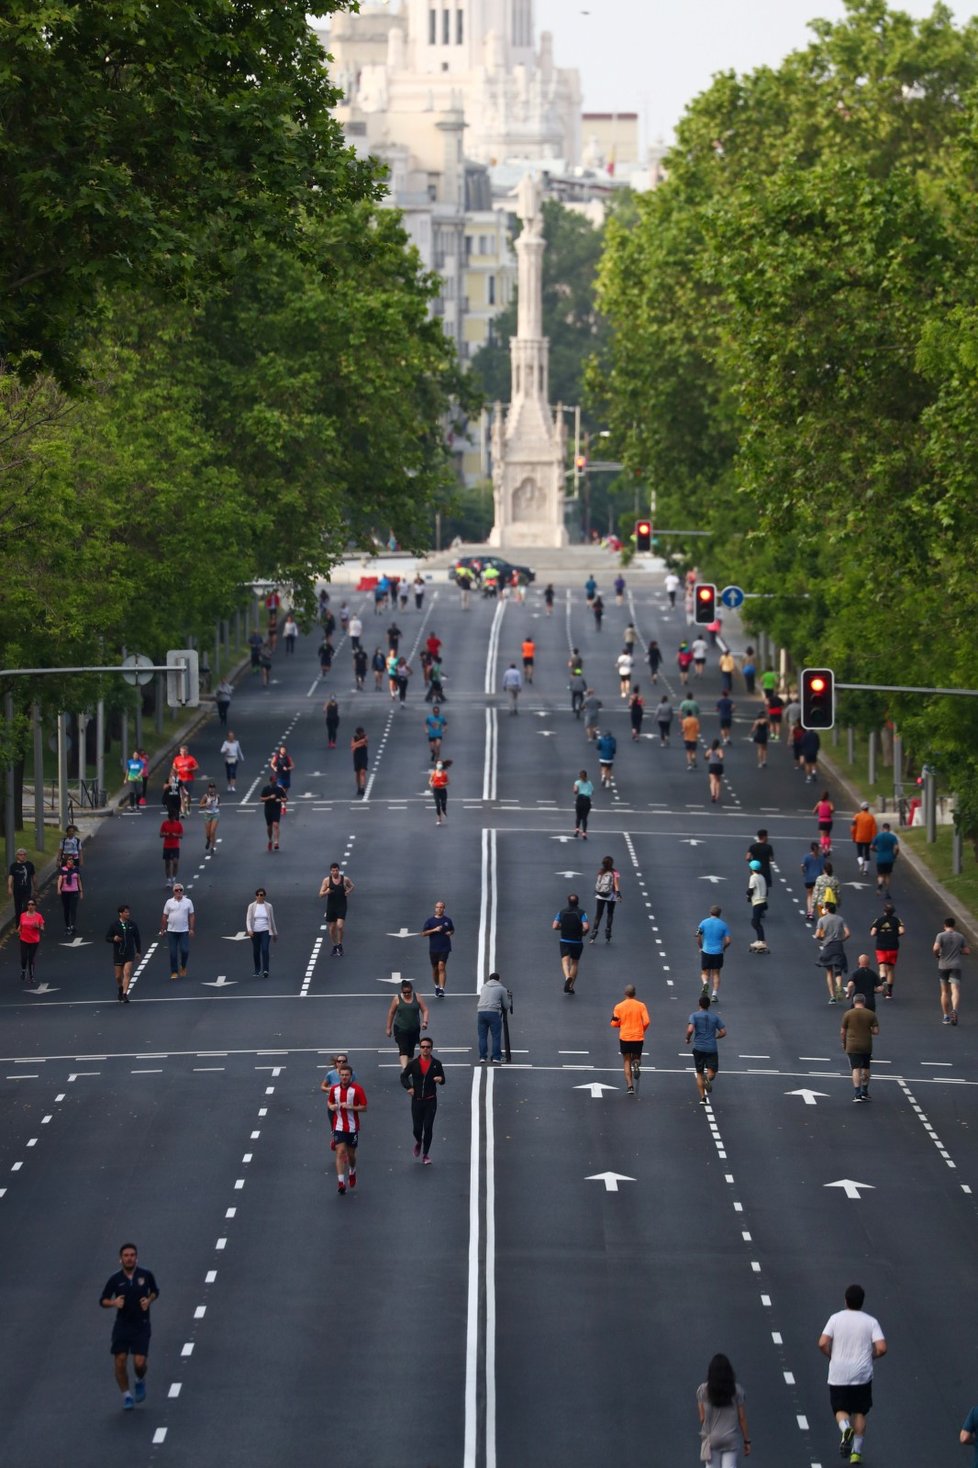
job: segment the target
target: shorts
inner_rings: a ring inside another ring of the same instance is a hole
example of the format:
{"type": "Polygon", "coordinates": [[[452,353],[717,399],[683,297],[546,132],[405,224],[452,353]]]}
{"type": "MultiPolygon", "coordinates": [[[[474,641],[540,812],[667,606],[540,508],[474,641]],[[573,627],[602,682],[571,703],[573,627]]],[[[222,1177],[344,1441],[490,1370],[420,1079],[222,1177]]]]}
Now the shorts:
{"type": "Polygon", "coordinates": [[[685,751],[695,752],[698,747],[698,741],[694,740],[683,740],[685,751]]]}
{"type": "Polygon", "coordinates": [[[603,759],[599,759],[599,768],[604,769],[611,770],[613,765],[613,760],[603,759]]]}
{"type": "Polygon", "coordinates": [[[722,776],[724,767],[722,763],[711,763],[708,764],[708,774],[718,777],[722,776]]]}
{"type": "Polygon", "coordinates": [[[620,1039],[619,1044],[620,1052],[622,1056],[641,1056],[644,1045],[644,1041],[634,1041],[620,1039]]]}
{"type": "Polygon", "coordinates": [[[871,844],[868,842],[856,842],[856,852],[859,859],[869,860],[871,853],[871,844]]]}
{"type": "Polygon", "coordinates": [[[849,1052],[847,1056],[852,1070],[863,1069],[869,1069],[871,1065],[871,1052],[849,1052]]]}
{"type": "Polygon", "coordinates": [[[705,666],[706,658],[694,658],[694,664],[696,668],[702,670],[705,666]]]}
{"type": "Polygon", "coordinates": [[[531,670],[534,666],[534,658],[528,658],[524,657],[522,661],[524,669],[531,670]]]}
{"type": "Polygon", "coordinates": [[[335,1150],[338,1145],[344,1144],[351,1150],[356,1150],[358,1143],[358,1133],[334,1130],[332,1134],[332,1143],[331,1150],[335,1150]]]}
{"type": "Polygon", "coordinates": [[[429,958],[432,969],[437,970],[441,964],[447,964],[450,955],[451,949],[446,949],[439,951],[429,951],[429,958]]]}
{"type": "Polygon", "coordinates": [[[833,822],[831,821],[818,821],[818,831],[825,833],[831,833],[833,822]]]}
{"type": "Polygon", "coordinates": [[[129,1354],[141,1356],[148,1356],[151,1333],[151,1327],[147,1324],[132,1325],[126,1322],[117,1322],[113,1327],[110,1349],[111,1354],[129,1354]]]}
{"type": "Polygon", "coordinates": [[[883,950],[875,949],[875,957],[878,964],[884,964],[892,967],[896,965],[899,955],[898,950],[883,950]]]}
{"type": "Polygon", "coordinates": [[[399,1055],[412,1059],[420,1038],[420,1030],[405,1031],[394,1028],[393,1037],[397,1047],[399,1055]]]}
{"type": "Polygon", "coordinates": [[[961,978],[961,968],[952,968],[945,970],[939,970],[938,976],[941,983],[952,983],[960,986],[961,978]]]}
{"type": "Polygon", "coordinates": [[[692,1052],[696,1074],[702,1074],[706,1069],[716,1073],[719,1069],[719,1059],[718,1052],[714,1051],[706,1052],[694,1049],[692,1052]]]}
{"type": "Polygon", "coordinates": [[[583,950],[583,940],[579,941],[572,941],[560,940],[559,946],[561,957],[579,958],[583,950]]]}
{"type": "Polygon", "coordinates": [[[723,953],[715,953],[701,952],[701,971],[718,971],[723,968],[724,961],[724,957],[723,953]]]}
{"type": "Polygon", "coordinates": [[[865,1383],[853,1385],[830,1385],[830,1404],[833,1412],[845,1412],[851,1414],[867,1415],[872,1407],[872,1380],[865,1383]]]}
{"type": "Polygon", "coordinates": [[[273,811],[270,807],[266,805],[263,812],[266,824],[270,828],[271,826],[280,822],[281,812],[281,808],[273,811]]]}
{"type": "Polygon", "coordinates": [[[353,766],[355,771],[360,770],[366,770],[368,767],[368,758],[366,753],[361,751],[354,752],[353,766]]]}
{"type": "Polygon", "coordinates": [[[163,860],[168,861],[172,859],[178,859],[180,854],[180,847],[168,847],[164,846],[162,852],[163,860]]]}
{"type": "Polygon", "coordinates": [[[338,902],[331,900],[327,902],[325,912],[325,921],[330,922],[334,922],[340,920],[345,920],[347,913],[347,904],[346,900],[338,902]]]}
{"type": "Polygon", "coordinates": [[[893,862],[885,862],[883,863],[877,862],[876,866],[877,876],[889,876],[893,870],[893,862]]]}

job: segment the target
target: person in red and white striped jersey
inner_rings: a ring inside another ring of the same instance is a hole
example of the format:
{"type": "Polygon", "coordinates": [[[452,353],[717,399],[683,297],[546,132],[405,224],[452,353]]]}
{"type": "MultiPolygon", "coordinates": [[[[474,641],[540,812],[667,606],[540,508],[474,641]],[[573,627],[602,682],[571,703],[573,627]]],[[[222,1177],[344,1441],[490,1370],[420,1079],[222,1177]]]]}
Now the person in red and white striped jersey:
{"type": "Polygon", "coordinates": [[[360,1113],[367,1108],[367,1098],[361,1086],[353,1081],[351,1067],[347,1064],[339,1066],[339,1082],[331,1084],[328,1078],[322,1082],[321,1089],[326,1092],[332,1132],[331,1148],[335,1153],[339,1195],[344,1195],[348,1187],[353,1190],[357,1184],[357,1150],[359,1138],[360,1113]]]}

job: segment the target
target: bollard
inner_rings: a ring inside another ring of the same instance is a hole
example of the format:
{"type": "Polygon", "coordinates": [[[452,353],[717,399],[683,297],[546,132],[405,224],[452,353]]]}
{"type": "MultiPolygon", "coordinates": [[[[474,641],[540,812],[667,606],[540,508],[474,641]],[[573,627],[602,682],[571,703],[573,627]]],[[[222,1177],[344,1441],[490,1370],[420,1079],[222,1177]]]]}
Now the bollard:
{"type": "Polygon", "coordinates": [[[855,761],[855,751],[854,728],[850,725],[846,729],[847,737],[847,760],[849,765],[853,765],[855,761]]]}
{"type": "Polygon", "coordinates": [[[963,836],[960,823],[955,817],[952,835],[952,875],[961,875],[963,868],[963,836]]]}
{"type": "Polygon", "coordinates": [[[870,730],[868,738],[868,782],[871,788],[876,784],[877,730],[870,730]]]}

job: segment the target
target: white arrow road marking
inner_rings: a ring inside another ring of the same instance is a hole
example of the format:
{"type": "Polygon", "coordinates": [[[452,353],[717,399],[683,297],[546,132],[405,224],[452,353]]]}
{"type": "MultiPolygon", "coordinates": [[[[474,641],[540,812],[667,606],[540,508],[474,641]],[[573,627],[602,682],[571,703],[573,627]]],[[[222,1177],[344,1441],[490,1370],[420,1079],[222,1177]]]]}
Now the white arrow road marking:
{"type": "Polygon", "coordinates": [[[58,946],[62,946],[76,948],[83,946],[90,946],[91,940],[84,940],[77,937],[68,942],[63,942],[58,946]]]}
{"type": "Polygon", "coordinates": [[[867,1184],[850,1179],[842,1179],[823,1185],[824,1187],[841,1188],[849,1199],[860,1200],[860,1189],[875,1190],[874,1185],[867,1184]]]}
{"type": "Polygon", "coordinates": [[[538,734],[542,737],[555,737],[556,731],[546,730],[538,730],[538,734]]]}
{"type": "Polygon", "coordinates": [[[555,874],[565,879],[570,879],[577,876],[582,875],[582,873],[569,870],[556,872],[555,874]]]}
{"type": "Polygon", "coordinates": [[[859,890],[869,887],[871,884],[863,882],[846,881],[843,885],[859,890]]]}
{"type": "Polygon", "coordinates": [[[572,836],[555,836],[550,839],[563,843],[574,841],[576,838],[572,836]]]}
{"type": "Polygon", "coordinates": [[[385,935],[401,938],[404,938],[410,936],[416,936],[413,930],[411,930],[406,927],[402,927],[398,932],[389,932],[385,935]]]}
{"type": "Polygon", "coordinates": [[[208,987],[219,987],[232,986],[239,981],[233,981],[222,975],[218,977],[215,981],[203,981],[208,987]]]}
{"type": "Polygon", "coordinates": [[[248,936],[246,932],[242,930],[233,935],[223,935],[225,941],[244,941],[248,936]]]}
{"type": "Polygon", "coordinates": [[[715,875],[705,875],[700,877],[700,880],[705,880],[713,884],[716,884],[722,881],[726,880],[726,878],[715,875]]]}
{"type": "Polygon", "coordinates": [[[589,1090],[591,1094],[592,1099],[602,1099],[602,1092],[606,1090],[618,1090],[618,1087],[604,1083],[595,1082],[580,1085],[573,1087],[576,1089],[589,1090]]]}
{"type": "Polygon", "coordinates": [[[680,844],[689,844],[692,848],[702,844],[706,843],[694,838],[682,838],[680,844]]]}
{"type": "Polygon", "coordinates": [[[607,1192],[618,1192],[619,1188],[618,1184],[622,1181],[635,1181],[634,1178],[608,1171],[610,1172],[587,1176],[585,1180],[590,1180],[603,1182],[607,1192]]]}
{"type": "Polygon", "coordinates": [[[400,984],[402,978],[400,971],[392,971],[392,972],[389,978],[379,976],[377,981],[392,984],[400,984]]]}
{"type": "Polygon", "coordinates": [[[53,988],[46,983],[40,983],[36,988],[28,989],[25,988],[24,992],[30,995],[40,995],[53,992],[58,992],[58,988],[53,988]]]}
{"type": "Polygon", "coordinates": [[[784,1093],[790,1096],[802,1096],[807,1107],[817,1105],[816,1097],[828,1098],[828,1093],[821,1093],[805,1088],[784,1093]]]}

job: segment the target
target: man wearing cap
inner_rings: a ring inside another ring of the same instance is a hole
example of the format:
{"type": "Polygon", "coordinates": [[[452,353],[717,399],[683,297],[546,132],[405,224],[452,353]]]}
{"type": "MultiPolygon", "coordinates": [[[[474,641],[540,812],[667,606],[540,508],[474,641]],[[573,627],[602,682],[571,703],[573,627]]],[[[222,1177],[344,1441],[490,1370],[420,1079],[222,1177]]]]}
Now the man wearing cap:
{"type": "Polygon", "coordinates": [[[7,886],[8,896],[13,899],[15,914],[15,923],[19,923],[21,916],[29,901],[37,897],[37,878],[35,865],[28,860],[28,854],[25,848],[18,848],[15,854],[15,859],[8,869],[7,886]]]}
{"type": "Polygon", "coordinates": [[[895,970],[899,955],[900,940],[905,932],[904,926],[896,912],[892,902],[886,901],[882,913],[871,926],[870,932],[875,940],[875,954],[885,999],[892,999],[895,970]]]}
{"type": "Polygon", "coordinates": [[[854,816],[851,827],[851,837],[856,846],[857,863],[861,874],[868,872],[871,853],[871,844],[877,834],[877,823],[868,802],[863,801],[858,812],[854,816]]]}
{"type": "Polygon", "coordinates": [[[171,980],[186,977],[189,954],[189,939],[195,936],[195,908],[190,898],[185,896],[183,884],[175,882],[172,895],[164,905],[160,929],[161,936],[165,933],[168,939],[171,971],[171,980]]]}

